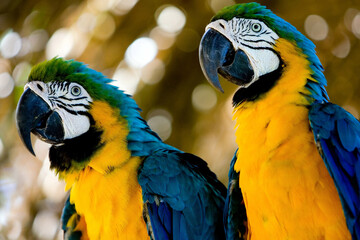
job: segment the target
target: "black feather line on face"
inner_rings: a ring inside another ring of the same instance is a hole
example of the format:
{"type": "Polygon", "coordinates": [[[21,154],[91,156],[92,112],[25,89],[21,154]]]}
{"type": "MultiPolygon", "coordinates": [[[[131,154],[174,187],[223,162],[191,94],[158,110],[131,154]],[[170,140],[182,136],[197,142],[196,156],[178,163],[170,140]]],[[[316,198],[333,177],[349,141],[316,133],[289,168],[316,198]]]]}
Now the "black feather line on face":
{"type": "Polygon", "coordinates": [[[255,101],[264,94],[274,87],[278,80],[281,76],[283,71],[283,64],[281,61],[278,69],[270,73],[264,75],[254,82],[249,86],[246,88],[241,88],[237,90],[233,97],[233,106],[235,107],[241,103],[245,101],[255,101]]]}
{"type": "Polygon", "coordinates": [[[101,139],[102,131],[92,126],[87,132],[78,137],[69,140],[65,140],[63,145],[57,146],[53,145],[50,149],[49,156],[51,165],[50,166],[51,169],[55,169],[59,171],[78,170],[85,168],[91,157],[94,153],[104,145],[104,143],[101,143],[101,139]]]}

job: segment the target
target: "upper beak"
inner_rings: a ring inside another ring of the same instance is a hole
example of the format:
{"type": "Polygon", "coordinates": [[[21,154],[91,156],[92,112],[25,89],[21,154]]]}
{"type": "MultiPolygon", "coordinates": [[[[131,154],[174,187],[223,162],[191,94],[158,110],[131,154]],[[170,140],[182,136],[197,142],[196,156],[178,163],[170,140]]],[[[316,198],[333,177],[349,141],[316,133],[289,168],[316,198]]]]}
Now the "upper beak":
{"type": "Polygon", "coordinates": [[[57,143],[61,143],[64,139],[64,131],[61,118],[57,112],[53,111],[47,103],[39,96],[33,91],[29,88],[27,88],[22,95],[19,101],[16,111],[16,121],[19,134],[23,142],[29,151],[34,155],[35,155],[34,151],[32,147],[31,138],[31,132],[35,134],[45,141],[52,144],[57,143]]]}
{"type": "Polygon", "coordinates": [[[222,88],[219,81],[218,74],[220,74],[228,80],[238,85],[242,85],[251,82],[254,75],[253,69],[246,54],[241,49],[235,50],[232,43],[222,34],[210,27],[203,36],[200,43],[199,52],[200,65],[204,74],[207,79],[214,87],[223,92],[222,88]]]}

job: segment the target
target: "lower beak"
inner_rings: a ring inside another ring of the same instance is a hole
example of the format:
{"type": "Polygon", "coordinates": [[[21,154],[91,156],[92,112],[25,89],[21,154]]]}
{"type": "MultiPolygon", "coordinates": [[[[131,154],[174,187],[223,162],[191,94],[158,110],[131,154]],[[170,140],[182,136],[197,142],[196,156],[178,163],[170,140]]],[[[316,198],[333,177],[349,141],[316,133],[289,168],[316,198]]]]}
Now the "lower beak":
{"type": "Polygon", "coordinates": [[[31,141],[31,133],[33,133],[39,137],[46,142],[53,144],[59,143],[63,142],[64,138],[64,131],[61,118],[57,112],[53,111],[47,103],[39,96],[29,88],[25,90],[20,99],[16,111],[16,121],[19,134],[23,142],[29,151],[35,156],[31,141]]]}
{"type": "Polygon", "coordinates": [[[243,85],[250,82],[254,76],[254,72],[247,56],[242,50],[235,50],[232,44],[225,36],[214,29],[210,28],[206,32],[202,38],[200,44],[199,52],[200,64],[204,74],[209,82],[217,89],[223,92],[222,88],[219,81],[218,74],[221,75],[229,81],[239,85],[243,85]]]}

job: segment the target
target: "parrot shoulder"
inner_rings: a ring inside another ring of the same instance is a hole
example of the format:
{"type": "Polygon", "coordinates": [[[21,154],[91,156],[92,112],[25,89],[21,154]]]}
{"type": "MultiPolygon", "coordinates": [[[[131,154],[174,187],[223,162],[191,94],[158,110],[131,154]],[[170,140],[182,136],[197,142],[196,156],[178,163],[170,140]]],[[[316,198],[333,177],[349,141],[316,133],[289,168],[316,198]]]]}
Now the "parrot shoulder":
{"type": "Polygon", "coordinates": [[[223,236],[223,225],[219,218],[222,219],[224,201],[226,194],[226,189],[221,182],[218,181],[215,174],[210,171],[205,161],[191,154],[182,152],[175,149],[158,149],[149,156],[145,158],[139,169],[138,179],[142,189],[143,199],[147,206],[147,211],[150,217],[153,232],[156,239],[172,239],[172,236],[181,236],[180,239],[210,239],[215,236],[223,236]]]}
{"type": "Polygon", "coordinates": [[[337,105],[330,103],[322,103],[316,102],[310,106],[309,116],[310,124],[314,134],[316,143],[320,153],[330,174],[333,179],[340,197],[346,219],[347,225],[353,237],[360,238],[360,187],[360,122],[352,115],[344,109],[337,105]]]}

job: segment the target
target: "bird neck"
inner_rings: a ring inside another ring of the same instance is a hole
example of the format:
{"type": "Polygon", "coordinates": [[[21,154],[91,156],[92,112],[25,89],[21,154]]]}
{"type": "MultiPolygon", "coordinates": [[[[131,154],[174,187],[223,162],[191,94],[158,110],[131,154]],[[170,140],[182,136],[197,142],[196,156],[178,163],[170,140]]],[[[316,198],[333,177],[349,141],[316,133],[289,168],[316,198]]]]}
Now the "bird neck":
{"type": "MultiPolygon", "coordinates": [[[[236,141],[239,148],[238,155],[242,156],[247,150],[248,141],[253,142],[266,142],[270,144],[268,147],[269,151],[277,147],[282,142],[289,137],[287,133],[292,133],[297,123],[303,120],[307,124],[308,112],[308,106],[312,103],[309,101],[311,93],[306,87],[307,82],[311,75],[311,70],[309,67],[309,62],[292,43],[285,40],[279,40],[276,51],[282,56],[284,64],[281,76],[271,89],[255,100],[243,102],[234,107],[233,118],[236,122],[236,141]],[[285,123],[295,123],[293,124],[283,124],[285,123]]],[[[235,168],[238,172],[242,167],[240,166],[241,162],[237,161],[235,168]]]]}
{"type": "Polygon", "coordinates": [[[58,173],[60,178],[67,175],[76,175],[88,167],[102,174],[110,173],[114,168],[118,168],[131,159],[131,152],[127,146],[127,137],[129,133],[129,129],[127,121],[120,117],[120,110],[112,107],[107,103],[100,101],[94,101],[92,107],[89,111],[89,116],[92,116],[93,123],[88,132],[76,138],[70,140],[66,140],[61,146],[52,146],[49,155],[52,168],[58,173]]]}
{"type": "Polygon", "coordinates": [[[270,99],[283,102],[285,100],[294,101],[293,97],[298,98],[297,103],[302,104],[309,105],[316,100],[321,98],[323,96],[316,96],[318,92],[310,91],[314,88],[319,88],[321,93],[323,87],[320,82],[316,77],[312,68],[312,64],[302,50],[294,45],[294,43],[284,39],[278,39],[274,49],[281,58],[281,63],[278,69],[261,77],[247,88],[241,88],[234,94],[233,103],[235,111],[254,105],[262,101],[272,101],[270,99]],[[305,99],[307,101],[301,101],[305,99]]]}
{"type": "Polygon", "coordinates": [[[71,188],[70,195],[70,202],[74,204],[78,214],[84,216],[86,223],[87,233],[90,238],[97,239],[101,238],[108,239],[117,239],[127,236],[135,236],[127,239],[148,239],[145,223],[142,216],[143,212],[143,208],[142,191],[137,179],[138,168],[142,162],[142,158],[137,156],[133,156],[127,146],[127,137],[129,133],[128,123],[120,117],[120,110],[113,108],[104,102],[98,101],[94,101],[90,113],[94,117],[95,126],[101,133],[100,143],[101,147],[91,156],[86,167],[79,171],[75,171],[58,174],[66,181],[66,190],[71,188]],[[114,226],[111,231],[109,226],[114,226]]]}
{"type": "Polygon", "coordinates": [[[112,107],[104,101],[94,101],[89,115],[93,116],[95,124],[95,128],[100,130],[102,132],[101,137],[100,144],[102,147],[98,149],[90,159],[88,166],[102,174],[107,174],[116,168],[120,168],[131,159],[131,152],[128,148],[126,139],[129,133],[129,129],[128,124],[124,118],[120,117],[120,110],[112,107]]]}

